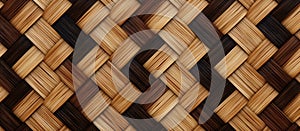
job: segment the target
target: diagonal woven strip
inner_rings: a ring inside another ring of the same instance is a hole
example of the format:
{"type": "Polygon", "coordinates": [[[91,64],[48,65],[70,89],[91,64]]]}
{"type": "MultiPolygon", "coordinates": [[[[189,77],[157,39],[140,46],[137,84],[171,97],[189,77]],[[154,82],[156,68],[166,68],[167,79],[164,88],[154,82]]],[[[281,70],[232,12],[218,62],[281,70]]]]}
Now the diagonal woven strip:
{"type": "Polygon", "coordinates": [[[0,0],[0,130],[154,130],[300,130],[300,5],[300,0],[0,0]],[[211,104],[208,111],[204,107],[211,93],[211,85],[220,83],[213,83],[212,76],[227,82],[220,103],[214,99],[218,105],[215,109],[211,104]],[[225,57],[215,59],[211,63],[210,54],[217,54],[220,49],[224,51],[225,57]],[[214,27],[210,28],[203,28],[196,25],[200,23],[207,24],[203,17],[207,17],[214,27]],[[221,41],[220,46],[211,31],[216,31],[221,41]],[[211,37],[211,39],[198,39],[199,32],[205,32],[203,37],[211,37]],[[147,47],[160,47],[155,50],[142,51],[147,47]],[[199,124],[199,119],[209,119],[203,123],[199,124]],[[140,118],[148,121],[139,124],[140,118]],[[213,112],[211,117],[205,115],[209,112],[213,112]],[[227,68],[221,63],[226,63],[227,68]],[[81,52],[75,53],[75,49],[81,52]]]}

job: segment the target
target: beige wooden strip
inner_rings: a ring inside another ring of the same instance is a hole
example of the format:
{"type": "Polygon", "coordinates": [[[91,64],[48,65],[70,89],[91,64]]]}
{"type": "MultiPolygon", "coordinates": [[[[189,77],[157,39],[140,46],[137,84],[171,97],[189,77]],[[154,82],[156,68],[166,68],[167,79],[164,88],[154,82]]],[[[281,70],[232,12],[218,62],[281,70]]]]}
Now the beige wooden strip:
{"type": "Polygon", "coordinates": [[[220,61],[215,67],[216,70],[220,73],[223,78],[226,78],[232,74],[240,65],[244,63],[244,62],[248,57],[246,53],[238,46],[236,46],[220,61]]]}
{"type": "Polygon", "coordinates": [[[295,34],[298,30],[299,32],[300,26],[300,5],[298,5],[294,11],[290,14],[288,16],[283,22],[282,20],[282,24],[292,33],[290,34],[295,34]]]}
{"type": "Polygon", "coordinates": [[[168,90],[158,99],[158,100],[147,109],[147,111],[155,120],[159,121],[169,113],[175,106],[178,102],[178,98],[174,95],[172,91],[168,90]]]}
{"type": "Polygon", "coordinates": [[[267,126],[262,130],[265,131],[273,131],[267,126]]]}
{"type": "Polygon", "coordinates": [[[47,8],[48,6],[51,2],[53,0],[33,0],[41,9],[45,10],[46,6],[47,8]]]}
{"type": "Polygon", "coordinates": [[[77,67],[82,70],[85,75],[89,77],[95,73],[109,58],[109,57],[99,46],[95,46],[89,53],[85,55],[83,59],[77,64],[77,67]]]}
{"type": "Polygon", "coordinates": [[[183,66],[178,62],[174,63],[160,78],[177,96],[181,96],[186,93],[186,91],[190,89],[196,82],[196,80],[194,76],[183,66]]]}
{"type": "Polygon", "coordinates": [[[183,7],[184,3],[188,2],[185,0],[169,0],[178,10],[182,5],[183,7]]]}
{"type": "Polygon", "coordinates": [[[183,21],[187,25],[191,23],[198,14],[205,9],[205,8],[208,4],[209,3],[205,0],[189,0],[179,9],[178,13],[175,18],[177,17],[178,18],[183,21]]]}
{"type": "Polygon", "coordinates": [[[128,36],[127,35],[125,31],[112,20],[109,18],[107,18],[101,22],[90,34],[93,39],[99,44],[102,49],[103,49],[110,55],[118,48],[123,41],[127,39],[128,36]]]}
{"type": "Polygon", "coordinates": [[[63,126],[59,131],[71,131],[67,126],[63,126]]]}
{"type": "Polygon", "coordinates": [[[136,130],[133,126],[129,125],[125,130],[126,131],[136,131],[136,130]]]}
{"type": "Polygon", "coordinates": [[[300,82],[300,73],[295,79],[299,82],[300,82]]]}
{"type": "Polygon", "coordinates": [[[110,11],[109,17],[116,22],[116,23],[121,24],[128,18],[139,8],[140,4],[137,0],[123,0],[119,1],[114,5],[110,11]]]}
{"type": "Polygon", "coordinates": [[[46,7],[43,15],[43,18],[51,25],[55,22],[67,11],[69,7],[71,7],[72,4],[67,0],[53,0],[49,5],[48,7],[47,5],[47,9],[46,7]]]}
{"type": "Polygon", "coordinates": [[[257,70],[258,69],[272,57],[277,51],[278,50],[276,46],[275,46],[267,39],[266,39],[250,54],[249,55],[249,56],[247,60],[247,62],[257,70]]]}
{"type": "Polygon", "coordinates": [[[2,8],[4,4],[1,2],[0,3],[0,10],[2,8]]]}
{"type": "Polygon", "coordinates": [[[124,120],[124,117],[116,111],[113,107],[109,106],[100,116],[93,121],[93,124],[100,130],[109,130],[120,131],[125,130],[128,126],[129,124],[125,118],[124,120]]]}
{"type": "Polygon", "coordinates": [[[50,93],[45,99],[44,101],[44,105],[52,112],[54,113],[58,108],[59,110],[59,106],[60,107],[72,96],[73,92],[67,87],[66,86],[65,84],[61,82],[61,83],[58,84],[50,93]]]}
{"type": "Polygon", "coordinates": [[[133,59],[133,57],[137,54],[140,49],[140,48],[133,40],[129,38],[125,40],[115,52],[111,55],[110,59],[115,66],[119,69],[122,69],[129,61],[133,59]]]}
{"type": "Polygon", "coordinates": [[[246,14],[247,12],[244,7],[240,4],[238,3],[240,2],[235,1],[225,12],[214,21],[215,26],[224,34],[228,33],[240,20],[242,20],[246,14]]]}
{"type": "Polygon", "coordinates": [[[45,60],[44,60],[46,64],[48,64],[51,69],[54,70],[64,61],[65,61],[66,58],[73,52],[73,48],[62,39],[58,41],[48,52],[45,57],[45,60]]]}
{"type": "Polygon", "coordinates": [[[185,24],[179,20],[171,20],[159,33],[159,34],[164,41],[178,54],[180,55],[194,40],[196,37],[195,35],[189,27],[185,24]]]}
{"type": "Polygon", "coordinates": [[[171,49],[165,44],[149,59],[148,60],[143,66],[156,78],[158,78],[163,72],[167,70],[168,67],[172,65],[178,57],[178,55],[171,49]]]}
{"type": "Polygon", "coordinates": [[[250,54],[253,50],[257,48],[257,47],[265,38],[262,32],[253,24],[246,18],[244,18],[233,30],[229,32],[229,36],[235,40],[247,54],[250,54]]]}
{"type": "Polygon", "coordinates": [[[176,105],[164,118],[160,121],[163,126],[167,128],[165,129],[172,130],[179,130],[177,129],[184,130],[191,130],[195,128],[198,124],[196,120],[181,106],[180,105],[176,105]]]}
{"type": "Polygon", "coordinates": [[[247,103],[247,99],[240,93],[238,91],[234,91],[231,95],[224,100],[215,110],[216,114],[225,122],[227,122],[233,118],[247,103]]]}
{"type": "Polygon", "coordinates": [[[60,39],[60,35],[42,18],[38,20],[25,34],[33,43],[37,48],[45,54],[50,50],[53,45],[60,39]]]}
{"type": "Polygon", "coordinates": [[[119,91],[125,87],[129,82],[128,78],[126,78],[126,76],[110,62],[109,61],[101,67],[96,73],[94,77],[92,78],[101,89],[112,99],[117,95],[119,91]]]}
{"type": "Polygon", "coordinates": [[[256,0],[254,3],[249,9],[246,17],[254,24],[256,25],[264,18],[278,5],[276,1],[274,0],[256,0]]]}
{"type": "Polygon", "coordinates": [[[188,112],[191,112],[209,95],[209,92],[198,82],[190,89],[181,97],[179,97],[179,104],[185,108],[188,112]]]}
{"type": "Polygon", "coordinates": [[[252,110],[246,106],[230,121],[229,122],[229,123],[234,129],[239,130],[263,130],[265,126],[264,120],[263,122],[252,110]]]}
{"type": "Polygon", "coordinates": [[[0,42],[0,57],[7,51],[6,47],[4,47],[0,42]]]}
{"type": "Polygon", "coordinates": [[[204,45],[204,43],[200,42],[199,39],[195,39],[188,48],[184,51],[182,53],[179,57],[178,60],[180,62],[185,66],[185,68],[189,70],[196,65],[199,60],[209,51],[209,48],[204,45]]]}
{"type": "Polygon", "coordinates": [[[109,13],[109,11],[101,2],[97,1],[85,14],[81,17],[77,23],[80,28],[86,33],[88,34],[104,19],[109,13]]]}
{"type": "Polygon", "coordinates": [[[300,38],[300,30],[294,35],[296,35],[299,40],[300,38]]]}
{"type": "Polygon", "coordinates": [[[94,121],[109,105],[111,103],[111,99],[104,93],[101,91],[100,91],[90,100],[89,100],[88,104],[85,106],[81,108],[83,108],[82,113],[87,116],[87,117],[90,121],[94,121]]]}
{"type": "Polygon", "coordinates": [[[269,84],[265,84],[257,93],[250,98],[248,104],[247,104],[250,109],[257,114],[261,113],[266,106],[267,108],[267,106],[278,94],[278,92],[272,88],[269,84]]]}
{"type": "Polygon", "coordinates": [[[284,110],[284,112],[292,122],[296,122],[300,117],[300,105],[299,107],[300,99],[300,94],[299,94],[284,108],[283,112],[284,110]]]}
{"type": "Polygon", "coordinates": [[[0,102],[2,102],[9,94],[9,92],[5,90],[1,85],[0,88],[0,102]]]}
{"type": "Polygon", "coordinates": [[[25,78],[26,81],[38,94],[44,98],[47,97],[54,87],[58,86],[57,85],[60,81],[59,77],[49,68],[46,64],[42,62],[42,63],[25,78]]]}
{"type": "Polygon", "coordinates": [[[144,12],[148,14],[150,14],[148,13],[155,14],[157,15],[153,15],[148,21],[147,19],[146,25],[155,32],[159,31],[160,30],[175,16],[178,12],[177,8],[170,3],[169,1],[165,1],[165,2],[161,4],[158,8],[158,9],[153,12],[144,12]]]}
{"type": "Polygon", "coordinates": [[[297,125],[300,126],[300,117],[296,122],[297,125]]]}
{"type": "Polygon", "coordinates": [[[194,131],[205,131],[205,129],[199,125],[197,127],[192,130],[194,131]]]}
{"type": "Polygon", "coordinates": [[[33,46],[14,64],[12,68],[13,68],[16,73],[23,79],[40,63],[43,60],[44,56],[37,48],[33,46]]]}
{"type": "Polygon", "coordinates": [[[111,104],[118,112],[122,114],[124,112],[130,107],[133,102],[135,102],[135,100],[143,93],[139,91],[133,84],[130,83],[122,89],[116,97],[115,96],[111,103],[111,104]]]}
{"type": "Polygon", "coordinates": [[[290,58],[283,66],[283,70],[287,73],[293,78],[297,76],[298,74],[299,72],[300,74],[300,50],[299,48],[295,54],[294,52],[294,55],[290,57],[290,58]]]}
{"type": "Polygon", "coordinates": [[[13,109],[14,114],[19,118],[20,118],[20,120],[24,122],[27,118],[31,116],[35,111],[43,102],[43,100],[35,91],[31,91],[23,100],[16,105],[13,109]]]}
{"type": "Polygon", "coordinates": [[[25,123],[33,130],[59,130],[63,125],[63,123],[55,116],[44,106],[42,106],[33,114],[32,115],[25,123]]]}
{"type": "Polygon", "coordinates": [[[242,66],[233,73],[228,79],[246,98],[250,99],[252,95],[254,95],[265,83],[265,79],[250,65],[246,62],[242,65],[242,66]]]}
{"type": "Polygon", "coordinates": [[[23,34],[24,33],[41,17],[43,12],[42,11],[33,1],[29,1],[12,19],[10,21],[19,32],[23,34]]]}
{"type": "Polygon", "coordinates": [[[245,7],[247,8],[245,9],[249,9],[256,0],[239,0],[240,3],[245,7]]]}

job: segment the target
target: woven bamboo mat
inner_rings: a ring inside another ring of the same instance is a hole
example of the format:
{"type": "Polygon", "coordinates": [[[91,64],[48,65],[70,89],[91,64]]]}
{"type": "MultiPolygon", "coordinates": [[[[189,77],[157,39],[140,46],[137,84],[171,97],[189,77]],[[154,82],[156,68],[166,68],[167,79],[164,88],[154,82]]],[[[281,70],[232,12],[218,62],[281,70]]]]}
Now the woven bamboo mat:
{"type": "Polygon", "coordinates": [[[300,0],[118,0],[0,0],[0,130],[155,130],[300,130],[300,21],[300,0]],[[212,93],[212,85],[223,85],[213,79],[224,81],[224,91],[218,96],[212,98],[212,103],[207,102],[212,93]],[[154,50],[148,50],[141,52],[143,48],[154,47],[162,51],[154,50]],[[225,53],[223,57],[212,57],[220,51],[225,53]],[[145,102],[155,97],[151,103],[145,102]],[[199,120],[208,120],[199,124],[199,120]],[[208,39],[200,39],[199,35],[203,37],[208,39]]]}

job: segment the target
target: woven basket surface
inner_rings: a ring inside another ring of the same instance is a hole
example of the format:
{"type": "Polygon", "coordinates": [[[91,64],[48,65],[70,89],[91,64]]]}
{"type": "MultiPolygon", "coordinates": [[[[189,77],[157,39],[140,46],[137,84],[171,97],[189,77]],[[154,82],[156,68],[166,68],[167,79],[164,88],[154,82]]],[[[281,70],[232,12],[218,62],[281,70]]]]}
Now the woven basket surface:
{"type": "Polygon", "coordinates": [[[0,130],[125,130],[129,131],[134,130],[300,130],[300,0],[0,0],[0,130]],[[215,85],[220,94],[213,93],[215,85]]]}

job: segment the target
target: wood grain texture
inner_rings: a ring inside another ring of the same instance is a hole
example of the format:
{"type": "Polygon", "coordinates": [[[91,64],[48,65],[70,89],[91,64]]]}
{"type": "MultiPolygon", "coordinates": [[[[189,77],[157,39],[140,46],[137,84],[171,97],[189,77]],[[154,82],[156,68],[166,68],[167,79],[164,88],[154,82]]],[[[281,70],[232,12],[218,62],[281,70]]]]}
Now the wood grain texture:
{"type": "Polygon", "coordinates": [[[0,130],[124,130],[128,131],[143,130],[275,130],[299,130],[300,122],[299,116],[300,86],[300,29],[299,18],[300,0],[122,0],[0,0],[0,130]],[[221,89],[220,84],[224,84],[224,91],[220,92],[218,97],[214,96],[216,89],[221,89]]]}

